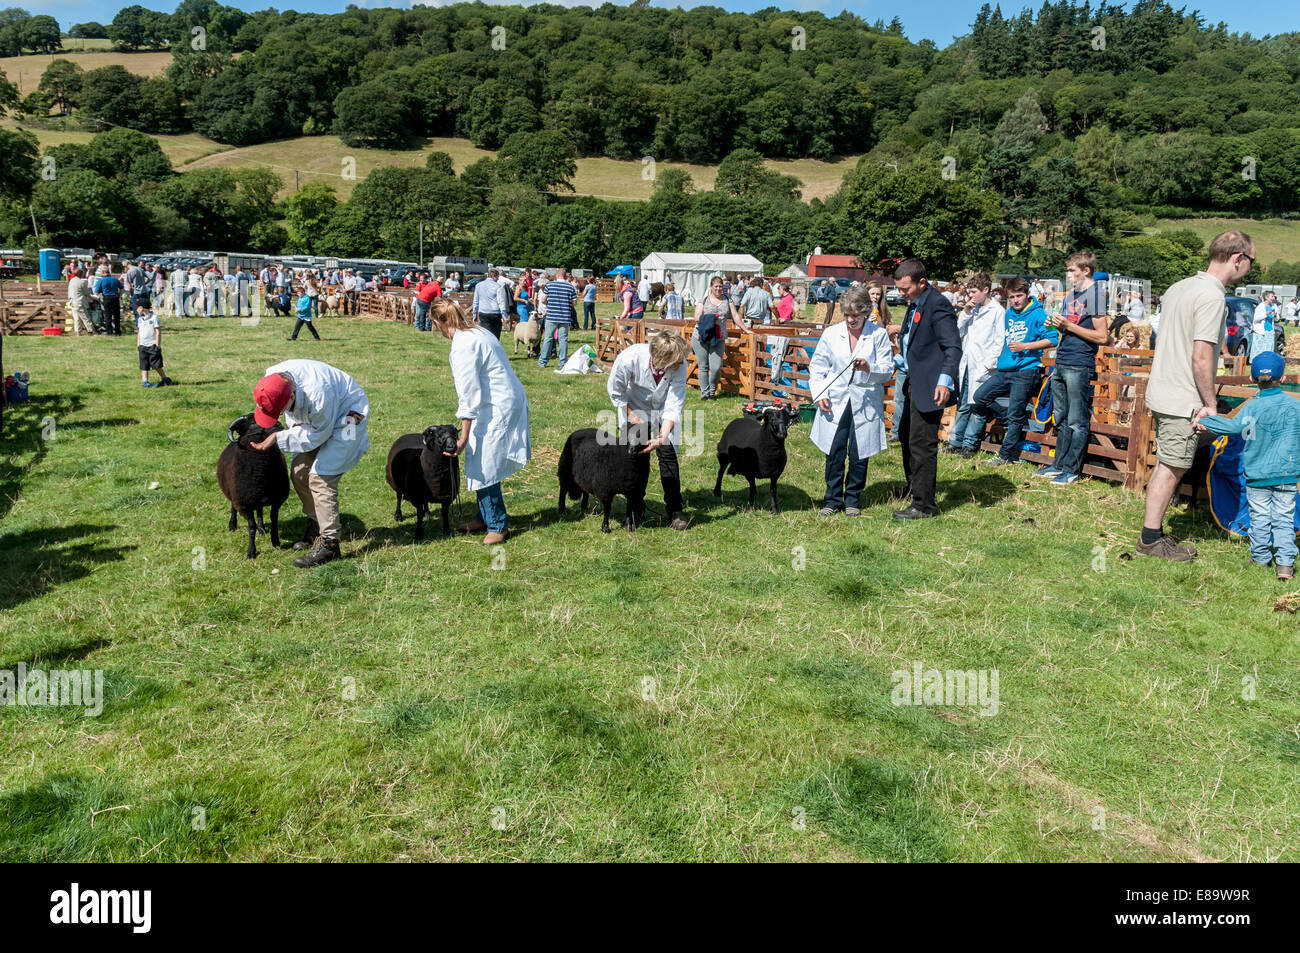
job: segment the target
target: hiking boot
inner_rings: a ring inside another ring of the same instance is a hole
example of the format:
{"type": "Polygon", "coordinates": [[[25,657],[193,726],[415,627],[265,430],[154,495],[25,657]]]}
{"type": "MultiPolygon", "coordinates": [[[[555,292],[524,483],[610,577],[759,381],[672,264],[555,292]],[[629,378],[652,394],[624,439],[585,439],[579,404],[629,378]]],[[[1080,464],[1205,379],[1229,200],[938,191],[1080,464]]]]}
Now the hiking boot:
{"type": "Polygon", "coordinates": [[[1136,549],[1138,555],[1157,557],[1173,561],[1192,561],[1198,553],[1194,547],[1178,545],[1170,535],[1162,535],[1158,541],[1152,544],[1138,543],[1136,549]]]}
{"type": "Polygon", "coordinates": [[[960,458],[964,460],[974,459],[977,455],[977,450],[970,448],[960,450],[959,454],[960,458]]]}
{"type": "Polygon", "coordinates": [[[689,522],[685,515],[680,512],[675,512],[672,516],[670,525],[672,529],[682,531],[686,530],[689,526],[689,522]]]}
{"type": "Polygon", "coordinates": [[[318,536],[309,552],[293,559],[293,565],[300,568],[311,568],[341,557],[340,549],[337,540],[329,539],[322,536],[318,536]]]}
{"type": "Polygon", "coordinates": [[[509,534],[508,530],[501,532],[491,532],[486,534],[482,540],[483,544],[489,546],[503,544],[508,538],[509,534]]]}
{"type": "Polygon", "coordinates": [[[302,539],[291,546],[294,551],[302,551],[311,548],[314,542],[319,535],[319,527],[316,519],[309,519],[306,525],[302,539]]]}

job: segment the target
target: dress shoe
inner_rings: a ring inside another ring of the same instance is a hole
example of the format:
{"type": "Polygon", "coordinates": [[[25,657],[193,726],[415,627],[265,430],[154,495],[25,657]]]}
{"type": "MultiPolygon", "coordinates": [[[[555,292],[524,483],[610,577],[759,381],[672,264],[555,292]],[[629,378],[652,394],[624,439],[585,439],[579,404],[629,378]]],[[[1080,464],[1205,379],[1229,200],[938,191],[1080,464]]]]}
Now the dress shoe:
{"type": "Polygon", "coordinates": [[[910,506],[905,509],[893,512],[893,518],[900,520],[912,520],[933,518],[937,514],[923,512],[919,510],[914,506],[910,506]]]}

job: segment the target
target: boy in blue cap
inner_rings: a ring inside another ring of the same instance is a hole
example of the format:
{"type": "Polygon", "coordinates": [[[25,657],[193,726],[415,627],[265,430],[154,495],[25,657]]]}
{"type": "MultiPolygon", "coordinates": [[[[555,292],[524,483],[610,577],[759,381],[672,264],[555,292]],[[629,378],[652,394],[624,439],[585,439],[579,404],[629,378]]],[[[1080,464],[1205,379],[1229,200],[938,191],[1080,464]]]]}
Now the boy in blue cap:
{"type": "Polygon", "coordinates": [[[1233,419],[1217,416],[1206,416],[1197,429],[1217,434],[1241,434],[1244,440],[1243,460],[1250,520],[1249,534],[1251,559],[1256,563],[1265,566],[1275,559],[1277,579],[1293,579],[1297,550],[1294,522],[1297,482],[1300,478],[1300,401],[1282,392],[1280,385],[1285,369],[1285,359],[1275,352],[1265,351],[1251,362],[1252,378],[1259,384],[1259,394],[1233,419]]]}

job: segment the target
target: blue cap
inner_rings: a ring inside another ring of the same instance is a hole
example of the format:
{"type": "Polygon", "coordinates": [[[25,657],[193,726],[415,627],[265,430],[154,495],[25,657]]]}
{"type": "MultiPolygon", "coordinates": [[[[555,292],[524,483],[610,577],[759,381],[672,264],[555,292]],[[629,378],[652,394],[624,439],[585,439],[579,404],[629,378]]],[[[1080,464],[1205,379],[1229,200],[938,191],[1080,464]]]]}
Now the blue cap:
{"type": "Polygon", "coordinates": [[[1251,361],[1251,377],[1257,380],[1266,376],[1274,380],[1280,379],[1285,373],[1285,361],[1282,355],[1272,351],[1265,351],[1251,361]]]}

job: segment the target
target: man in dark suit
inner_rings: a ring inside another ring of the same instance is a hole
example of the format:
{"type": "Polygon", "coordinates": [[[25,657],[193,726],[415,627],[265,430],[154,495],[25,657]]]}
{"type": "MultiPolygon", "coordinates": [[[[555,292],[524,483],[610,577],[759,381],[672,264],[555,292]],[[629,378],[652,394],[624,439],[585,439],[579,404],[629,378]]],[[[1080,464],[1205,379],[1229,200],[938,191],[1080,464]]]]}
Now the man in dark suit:
{"type": "Polygon", "coordinates": [[[939,441],[938,434],[943,409],[952,401],[962,353],[955,312],[952,304],[929,284],[926,268],[918,259],[906,259],[898,265],[894,273],[897,290],[910,302],[900,336],[901,353],[895,356],[895,364],[908,373],[904,386],[905,414],[899,430],[907,487],[912,500],[908,507],[893,514],[896,519],[905,520],[931,518],[937,515],[935,492],[939,441]]]}

